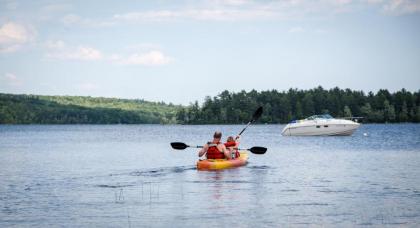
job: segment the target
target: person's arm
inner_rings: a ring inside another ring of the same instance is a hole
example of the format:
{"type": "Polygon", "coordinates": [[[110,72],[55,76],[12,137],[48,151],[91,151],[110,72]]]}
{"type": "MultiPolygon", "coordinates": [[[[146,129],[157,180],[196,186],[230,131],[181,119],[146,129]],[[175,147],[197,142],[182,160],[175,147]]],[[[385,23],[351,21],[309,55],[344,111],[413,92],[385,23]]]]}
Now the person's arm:
{"type": "Polygon", "coordinates": [[[200,157],[204,155],[207,151],[208,150],[208,146],[206,143],[200,151],[199,150],[198,156],[200,157]]]}
{"type": "Polygon", "coordinates": [[[236,136],[235,141],[236,143],[235,147],[238,148],[240,143],[240,136],[238,136],[240,135],[236,136]]]}
{"type": "Polygon", "coordinates": [[[221,150],[224,154],[227,159],[231,159],[231,153],[226,147],[224,144],[221,144],[221,150]]]}

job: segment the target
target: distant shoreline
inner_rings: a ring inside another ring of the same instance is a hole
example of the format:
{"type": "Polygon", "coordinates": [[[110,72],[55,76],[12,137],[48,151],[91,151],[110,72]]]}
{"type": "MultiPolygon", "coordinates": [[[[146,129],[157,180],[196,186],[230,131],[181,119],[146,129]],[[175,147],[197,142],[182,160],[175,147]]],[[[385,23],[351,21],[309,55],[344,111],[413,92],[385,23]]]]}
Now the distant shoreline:
{"type": "Polygon", "coordinates": [[[262,91],[258,92],[254,90],[235,92],[224,91],[214,97],[206,97],[204,104],[193,103],[187,106],[168,104],[161,102],[151,102],[140,99],[126,99],[80,96],[56,96],[4,94],[0,92],[0,124],[137,124],[151,124],[214,125],[227,124],[231,125],[247,123],[251,114],[257,107],[261,106],[265,109],[259,121],[260,124],[285,124],[294,119],[302,119],[315,114],[328,113],[335,117],[348,117],[352,116],[365,117],[361,123],[420,123],[420,92],[411,92],[404,89],[391,93],[385,89],[380,90],[375,94],[371,92],[366,94],[362,91],[345,90],[337,88],[326,90],[320,87],[308,90],[291,89],[280,92],[276,90],[262,91]]]}

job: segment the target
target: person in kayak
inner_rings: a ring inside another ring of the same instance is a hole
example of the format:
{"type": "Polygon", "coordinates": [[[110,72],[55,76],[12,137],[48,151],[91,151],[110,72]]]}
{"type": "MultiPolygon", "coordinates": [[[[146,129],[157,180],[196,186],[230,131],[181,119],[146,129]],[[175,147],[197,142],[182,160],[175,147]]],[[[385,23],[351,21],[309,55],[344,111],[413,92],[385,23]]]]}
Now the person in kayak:
{"type": "Polygon", "coordinates": [[[213,136],[213,141],[209,142],[203,146],[203,148],[199,151],[198,156],[200,157],[206,154],[208,160],[209,159],[231,159],[229,150],[227,150],[225,145],[224,144],[220,142],[222,137],[222,133],[217,131],[216,131],[213,136]]]}
{"type": "Polygon", "coordinates": [[[238,151],[239,141],[240,136],[239,135],[235,137],[237,138],[232,137],[234,136],[229,136],[226,143],[224,143],[225,146],[229,152],[230,158],[234,159],[239,157],[240,155],[238,151]]]}

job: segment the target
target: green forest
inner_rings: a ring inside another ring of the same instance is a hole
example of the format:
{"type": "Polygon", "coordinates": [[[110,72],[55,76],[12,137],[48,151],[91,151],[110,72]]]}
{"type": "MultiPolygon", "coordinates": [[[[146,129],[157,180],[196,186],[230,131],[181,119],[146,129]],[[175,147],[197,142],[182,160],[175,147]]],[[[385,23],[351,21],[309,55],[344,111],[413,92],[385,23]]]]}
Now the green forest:
{"type": "Polygon", "coordinates": [[[99,98],[76,96],[50,96],[0,94],[0,124],[136,124],[140,123],[147,124],[172,124],[176,123],[176,115],[180,107],[175,105],[141,100],[117,99],[113,98],[99,98]]]}
{"type": "Polygon", "coordinates": [[[75,96],[53,96],[0,94],[0,124],[240,124],[248,122],[250,117],[257,107],[263,106],[264,112],[258,123],[287,123],[294,119],[301,119],[316,114],[330,114],[335,117],[363,117],[362,122],[367,123],[373,123],[420,122],[420,91],[411,92],[404,89],[391,93],[387,90],[383,89],[375,93],[336,88],[327,90],[320,87],[308,90],[290,89],[286,91],[271,90],[267,91],[245,91],[235,92],[225,91],[214,97],[206,97],[201,105],[197,101],[187,106],[168,104],[161,102],[150,102],[138,99],[124,99],[75,96]]]}
{"type": "Polygon", "coordinates": [[[362,121],[371,123],[398,122],[420,122],[420,96],[419,91],[413,93],[405,90],[405,89],[392,93],[384,89],[380,90],[376,93],[370,92],[366,94],[362,91],[345,90],[337,88],[326,90],[321,87],[308,90],[290,89],[287,91],[280,92],[276,90],[264,91],[259,92],[254,90],[248,92],[242,91],[237,93],[225,91],[214,97],[206,97],[204,102],[201,106],[196,102],[188,107],[182,108],[177,114],[177,122],[183,124],[234,124],[245,123],[249,121],[250,116],[258,106],[263,106],[264,112],[259,121],[261,123],[287,123],[294,119],[301,119],[316,114],[330,114],[334,117],[363,117],[362,121]]]}

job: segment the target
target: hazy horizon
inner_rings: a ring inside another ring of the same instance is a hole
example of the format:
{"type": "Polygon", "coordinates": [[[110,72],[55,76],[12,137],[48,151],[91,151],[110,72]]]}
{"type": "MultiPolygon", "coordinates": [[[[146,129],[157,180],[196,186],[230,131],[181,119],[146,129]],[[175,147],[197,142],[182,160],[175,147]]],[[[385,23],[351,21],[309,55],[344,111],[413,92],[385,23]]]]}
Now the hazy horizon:
{"type": "Polygon", "coordinates": [[[376,92],[380,89],[386,89],[392,92],[404,89],[414,92],[419,90],[420,80],[420,0],[400,0],[280,1],[225,0],[129,2],[95,1],[52,1],[28,2],[17,0],[0,0],[0,92],[19,94],[87,96],[133,99],[186,105],[197,100],[201,103],[206,96],[215,96],[225,90],[236,92],[255,90],[260,91],[276,89],[282,91],[292,88],[307,90],[321,85],[325,89],[338,88],[376,92]]]}

